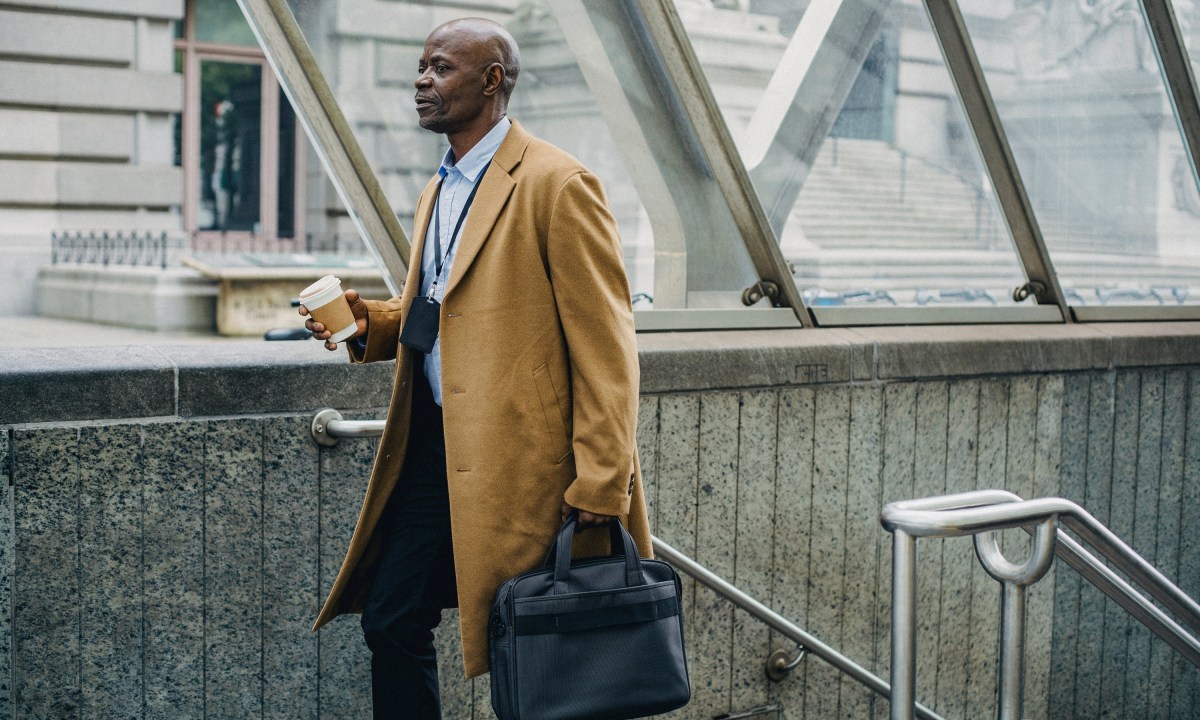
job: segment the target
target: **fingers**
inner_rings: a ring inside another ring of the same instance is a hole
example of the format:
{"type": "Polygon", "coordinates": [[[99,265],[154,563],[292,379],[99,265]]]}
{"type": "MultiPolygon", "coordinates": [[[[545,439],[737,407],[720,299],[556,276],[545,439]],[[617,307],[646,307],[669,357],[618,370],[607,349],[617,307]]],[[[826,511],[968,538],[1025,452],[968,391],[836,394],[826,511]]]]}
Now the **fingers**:
{"type": "Polygon", "coordinates": [[[579,527],[584,528],[595,527],[605,525],[616,519],[612,516],[596,514],[581,510],[579,518],[579,527]]]}
{"type": "MultiPolygon", "coordinates": [[[[313,319],[307,307],[302,304],[298,307],[298,314],[306,317],[305,327],[312,335],[314,339],[322,340],[328,350],[333,351],[338,349],[337,344],[329,341],[333,334],[323,324],[313,319]]],[[[357,291],[350,289],[345,292],[345,297],[355,314],[358,331],[356,338],[366,332],[366,308],[357,291]]]]}
{"type": "MultiPolygon", "coordinates": [[[[578,527],[583,528],[593,527],[605,525],[615,520],[614,516],[603,515],[597,514],[579,509],[578,527]]],[[[564,523],[567,517],[574,508],[564,501],[560,508],[561,518],[564,523]]]]}

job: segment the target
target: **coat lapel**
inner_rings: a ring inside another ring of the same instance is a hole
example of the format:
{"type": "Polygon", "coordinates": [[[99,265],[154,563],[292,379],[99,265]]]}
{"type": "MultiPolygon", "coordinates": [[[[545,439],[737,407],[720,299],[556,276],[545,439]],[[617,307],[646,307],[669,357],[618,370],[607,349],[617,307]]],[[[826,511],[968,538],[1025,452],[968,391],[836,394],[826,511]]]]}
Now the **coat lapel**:
{"type": "Polygon", "coordinates": [[[446,288],[446,296],[450,295],[472,264],[491,233],[516,184],[511,175],[512,170],[519,164],[531,137],[516,121],[512,121],[512,126],[494,157],[481,182],[478,193],[466,219],[446,288]]]}
{"type": "Polygon", "coordinates": [[[414,233],[405,286],[402,292],[402,297],[415,297],[419,292],[421,273],[421,264],[425,240],[432,213],[434,196],[437,191],[438,184],[436,175],[427,185],[420,197],[414,218],[414,233]]]}

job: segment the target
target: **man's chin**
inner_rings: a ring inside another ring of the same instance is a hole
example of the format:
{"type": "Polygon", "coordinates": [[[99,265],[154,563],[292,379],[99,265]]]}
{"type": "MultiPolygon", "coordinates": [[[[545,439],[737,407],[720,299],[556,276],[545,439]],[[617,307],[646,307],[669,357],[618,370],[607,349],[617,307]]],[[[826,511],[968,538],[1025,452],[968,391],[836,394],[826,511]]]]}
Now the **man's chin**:
{"type": "Polygon", "coordinates": [[[446,124],[434,117],[420,117],[418,122],[421,128],[435,133],[444,134],[446,131],[446,124]]]}

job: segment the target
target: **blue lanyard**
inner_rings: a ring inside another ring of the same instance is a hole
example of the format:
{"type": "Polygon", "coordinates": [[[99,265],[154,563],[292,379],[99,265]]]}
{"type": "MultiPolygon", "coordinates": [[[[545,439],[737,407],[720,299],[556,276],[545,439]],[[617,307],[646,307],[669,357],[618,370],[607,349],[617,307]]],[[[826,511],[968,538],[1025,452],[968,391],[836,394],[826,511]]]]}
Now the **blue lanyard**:
{"type": "Polygon", "coordinates": [[[463,224],[477,192],[483,181],[483,177],[490,166],[490,161],[481,171],[460,213],[444,255],[441,250],[440,221],[439,211],[440,203],[440,195],[444,181],[444,177],[439,182],[438,191],[433,210],[434,234],[434,248],[437,261],[434,280],[429,291],[429,297],[435,297],[436,289],[441,279],[446,260],[450,255],[454,244],[460,234],[463,224]]]}

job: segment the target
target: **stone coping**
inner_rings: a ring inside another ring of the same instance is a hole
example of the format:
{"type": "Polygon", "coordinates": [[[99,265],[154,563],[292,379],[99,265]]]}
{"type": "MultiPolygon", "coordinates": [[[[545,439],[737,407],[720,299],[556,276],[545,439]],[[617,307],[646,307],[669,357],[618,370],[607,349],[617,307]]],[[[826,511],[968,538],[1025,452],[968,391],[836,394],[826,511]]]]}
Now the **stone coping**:
{"type": "MultiPolygon", "coordinates": [[[[643,394],[851,382],[870,382],[1159,366],[1200,365],[1200,321],[1053,325],[932,326],[646,333],[639,335],[643,394]]],[[[157,417],[191,417],[310,412],[325,406],[350,411],[386,408],[395,364],[351,365],[341,352],[329,353],[312,341],[140,347],[0,349],[0,425],[157,417]]]]}

